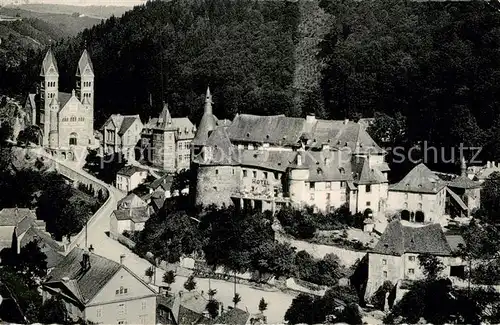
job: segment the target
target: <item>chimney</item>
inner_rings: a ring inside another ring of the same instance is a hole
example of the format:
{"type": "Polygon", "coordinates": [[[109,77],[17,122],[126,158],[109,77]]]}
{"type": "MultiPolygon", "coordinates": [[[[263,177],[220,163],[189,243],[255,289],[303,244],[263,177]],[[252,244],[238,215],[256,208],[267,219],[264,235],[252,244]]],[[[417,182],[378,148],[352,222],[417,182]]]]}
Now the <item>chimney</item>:
{"type": "Polygon", "coordinates": [[[15,210],[14,213],[15,211],[15,215],[17,218],[19,214],[19,210],[17,206],[16,206],[15,210]]]}
{"type": "Polygon", "coordinates": [[[350,120],[346,118],[344,121],[344,125],[347,125],[349,121],[350,120]]]}
{"type": "Polygon", "coordinates": [[[489,161],[487,161],[487,168],[491,168],[491,162],[489,161]]]}
{"type": "Polygon", "coordinates": [[[69,280],[69,277],[62,277],[63,282],[69,282],[70,278],[69,280]]]}
{"type": "Polygon", "coordinates": [[[307,122],[311,123],[316,121],[315,116],[315,114],[314,113],[311,113],[307,114],[306,118],[306,122],[307,122]]]}
{"type": "Polygon", "coordinates": [[[120,257],[120,264],[123,264],[123,262],[125,258],[125,254],[121,254],[120,257]]]}
{"type": "Polygon", "coordinates": [[[179,292],[179,297],[182,297],[183,296],[183,292],[181,289],[179,292]]]}
{"type": "Polygon", "coordinates": [[[90,269],[90,258],[89,253],[87,249],[88,248],[86,248],[83,253],[81,265],[83,270],[85,271],[89,269],[90,269]]]}
{"type": "Polygon", "coordinates": [[[300,166],[302,165],[302,155],[299,151],[299,154],[297,156],[297,165],[300,166]]]}

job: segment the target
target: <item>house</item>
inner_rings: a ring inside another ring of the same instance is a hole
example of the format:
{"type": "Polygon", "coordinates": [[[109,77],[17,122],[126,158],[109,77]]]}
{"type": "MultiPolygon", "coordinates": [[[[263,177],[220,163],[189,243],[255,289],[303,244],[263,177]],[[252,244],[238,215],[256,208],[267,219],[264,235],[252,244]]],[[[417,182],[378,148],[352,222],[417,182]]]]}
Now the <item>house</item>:
{"type": "Polygon", "coordinates": [[[147,207],[147,203],[142,199],[134,193],[130,193],[124,198],[119,201],[118,200],[117,206],[118,210],[123,210],[130,209],[134,208],[147,207]]]}
{"type": "Polygon", "coordinates": [[[158,324],[164,324],[178,325],[189,324],[207,324],[211,323],[206,307],[208,300],[201,294],[195,291],[187,292],[180,291],[180,292],[174,295],[166,296],[158,296],[158,303],[157,311],[158,315],[158,324]]]}
{"type": "Polygon", "coordinates": [[[143,230],[146,222],[150,217],[150,212],[149,207],[140,207],[136,208],[132,208],[121,210],[114,210],[110,218],[110,236],[115,239],[125,231],[131,232],[143,230]]]}
{"type": "Polygon", "coordinates": [[[496,172],[500,172],[500,163],[497,163],[493,161],[487,161],[486,165],[481,167],[469,167],[467,173],[469,178],[473,180],[477,181],[482,184],[492,173],[496,172]]]}
{"type": "Polygon", "coordinates": [[[93,65],[88,52],[84,50],[78,63],[76,74],[77,81],[75,90],[69,93],[59,91],[59,72],[54,52],[49,48],[42,63],[40,74],[41,82],[36,94],[28,94],[25,107],[27,124],[38,126],[41,132],[41,144],[55,154],[60,152],[68,155],[75,146],[86,147],[95,147],[94,128],[94,72],[93,65]]]}
{"type": "Polygon", "coordinates": [[[114,153],[122,153],[127,160],[135,160],[135,155],[136,149],[140,143],[142,128],[143,130],[143,124],[140,119],[139,115],[128,115],[112,114],[104,124],[101,129],[104,138],[102,142],[102,152],[106,155],[114,153]]]}
{"type": "Polygon", "coordinates": [[[386,281],[390,281],[393,285],[403,280],[415,280],[422,279],[424,275],[418,260],[418,256],[423,253],[434,255],[442,262],[445,267],[441,275],[447,277],[462,273],[464,269],[463,261],[459,258],[453,256],[453,249],[458,247],[459,242],[458,238],[450,237],[450,242],[441,229],[440,224],[433,224],[417,227],[403,226],[399,220],[395,220],[390,222],[374,249],[368,253],[368,280],[365,295],[365,297],[369,297],[386,281]],[[449,243],[453,243],[454,248],[449,243]]]}
{"type": "Polygon", "coordinates": [[[134,166],[128,165],[119,170],[116,177],[116,187],[121,190],[128,193],[139,186],[140,184],[144,183],[148,175],[148,171],[144,169],[134,166]]]}
{"type": "Polygon", "coordinates": [[[242,310],[238,308],[231,308],[228,310],[223,312],[209,324],[225,324],[244,325],[251,324],[251,321],[254,321],[253,325],[260,319],[251,319],[251,314],[246,311],[242,310]]]}
{"type": "Polygon", "coordinates": [[[64,246],[55,241],[45,230],[45,221],[37,220],[34,210],[15,208],[5,208],[0,211],[0,251],[4,257],[8,253],[19,254],[21,249],[31,242],[37,240],[39,248],[47,255],[47,265],[49,269],[58,263],[64,253],[64,246]]]}
{"type": "Polygon", "coordinates": [[[402,180],[389,186],[388,201],[388,211],[401,211],[401,219],[407,221],[421,223],[425,222],[438,223],[446,223],[445,214],[447,188],[447,184],[426,166],[422,163],[413,168],[402,180]]]}
{"type": "Polygon", "coordinates": [[[272,211],[282,206],[311,207],[318,211],[329,212],[346,204],[352,213],[360,212],[378,218],[385,219],[388,183],[387,176],[390,167],[384,161],[385,151],[376,144],[362,125],[348,120],[328,120],[316,119],[312,113],[305,118],[294,118],[283,115],[263,116],[239,114],[229,123],[221,123],[213,114],[211,93],[207,91],[204,113],[193,141],[193,167],[196,173],[196,204],[205,205],[227,205],[245,206],[272,211]]]}
{"type": "Polygon", "coordinates": [[[81,319],[95,323],[108,324],[156,324],[156,292],[151,288],[140,278],[123,265],[103,257],[75,247],[52,271],[42,285],[43,302],[56,295],[62,299],[72,320],[81,319]]]}
{"type": "Polygon", "coordinates": [[[190,169],[190,164],[191,142],[195,135],[196,129],[193,123],[186,117],[172,118],[167,104],[164,104],[163,110],[158,118],[150,119],[144,127],[141,137],[142,139],[141,146],[143,149],[144,158],[155,166],[171,172],[179,171],[185,169],[190,169]]]}

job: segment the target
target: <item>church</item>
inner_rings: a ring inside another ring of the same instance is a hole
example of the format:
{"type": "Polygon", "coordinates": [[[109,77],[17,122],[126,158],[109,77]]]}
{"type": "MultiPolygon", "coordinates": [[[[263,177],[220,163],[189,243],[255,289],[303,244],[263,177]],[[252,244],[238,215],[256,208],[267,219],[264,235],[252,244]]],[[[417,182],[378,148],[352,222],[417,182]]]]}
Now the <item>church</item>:
{"type": "Polygon", "coordinates": [[[94,118],[94,70],[88,51],[84,50],[78,63],[76,74],[77,80],[75,89],[70,93],[59,91],[59,71],[54,53],[49,49],[43,61],[40,74],[41,80],[36,94],[29,94],[26,102],[25,109],[28,125],[35,125],[40,128],[41,136],[41,145],[54,153],[58,151],[66,151],[70,152],[77,147],[91,147],[95,145],[95,141],[93,124],[94,118]]]}

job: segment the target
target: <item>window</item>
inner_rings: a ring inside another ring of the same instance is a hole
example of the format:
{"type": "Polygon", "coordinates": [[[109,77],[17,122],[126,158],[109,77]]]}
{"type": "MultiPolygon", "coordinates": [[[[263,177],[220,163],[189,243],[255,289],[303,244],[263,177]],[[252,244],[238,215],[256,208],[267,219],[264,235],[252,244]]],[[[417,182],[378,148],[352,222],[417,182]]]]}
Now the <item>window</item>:
{"type": "Polygon", "coordinates": [[[383,277],[386,278],[388,277],[387,271],[383,271],[383,277]]]}
{"type": "Polygon", "coordinates": [[[423,208],[422,203],[418,203],[417,208],[418,210],[422,210],[422,206],[423,208]]]}
{"type": "Polygon", "coordinates": [[[408,198],[408,193],[405,193],[405,200],[409,199],[408,198]]]}
{"type": "Polygon", "coordinates": [[[147,305],[147,301],[145,300],[144,299],[141,303],[141,308],[142,310],[146,310],[147,305]]]}
{"type": "Polygon", "coordinates": [[[139,316],[140,322],[140,324],[147,324],[146,319],[147,321],[147,315],[141,315],[139,316]]]}
{"type": "Polygon", "coordinates": [[[415,260],[415,256],[410,256],[408,257],[409,261],[414,262],[415,260]]]}
{"type": "Polygon", "coordinates": [[[96,312],[96,317],[98,318],[102,317],[102,308],[98,308],[96,312]]]}
{"type": "Polygon", "coordinates": [[[345,181],[341,181],[340,183],[340,187],[343,188],[345,188],[346,184],[346,182],[345,181]]]}
{"type": "Polygon", "coordinates": [[[179,161],[182,161],[183,156],[181,155],[179,155],[178,158],[179,161]]]}
{"type": "Polygon", "coordinates": [[[220,174],[219,173],[218,169],[216,169],[215,172],[216,175],[220,174]]]}
{"type": "Polygon", "coordinates": [[[255,171],[253,171],[253,178],[257,178],[257,172],[255,171]]]}
{"type": "Polygon", "coordinates": [[[366,205],[368,208],[371,204],[371,202],[369,201],[368,202],[367,200],[366,205]]]}
{"type": "Polygon", "coordinates": [[[233,167],[232,169],[232,173],[234,176],[235,172],[235,169],[233,167]]]}
{"type": "Polygon", "coordinates": [[[334,213],[335,211],[335,206],[330,206],[329,209],[330,213],[334,213]]]}
{"type": "Polygon", "coordinates": [[[70,120],[72,122],[74,122],[78,119],[74,116],[72,116],[70,120]]]}
{"type": "Polygon", "coordinates": [[[116,295],[120,295],[129,293],[128,292],[128,289],[123,287],[122,285],[120,288],[121,289],[116,290],[116,295]]]}
{"type": "Polygon", "coordinates": [[[268,173],[267,172],[263,172],[264,179],[267,179],[268,177],[268,173]]]}
{"type": "Polygon", "coordinates": [[[189,161],[190,157],[190,154],[185,154],[184,156],[184,160],[189,161]]]}
{"type": "Polygon", "coordinates": [[[406,201],[403,205],[404,210],[405,209],[408,209],[408,204],[406,201]]]}
{"type": "Polygon", "coordinates": [[[326,200],[330,200],[331,199],[331,195],[332,194],[328,193],[326,195],[326,200]]]}
{"type": "Polygon", "coordinates": [[[413,275],[414,275],[415,271],[413,268],[409,268],[411,269],[408,269],[408,274],[413,275]]]}
{"type": "Polygon", "coordinates": [[[243,177],[247,177],[247,170],[243,170],[243,177]]]}
{"type": "Polygon", "coordinates": [[[387,265],[387,260],[385,259],[382,260],[382,265],[387,265]]]}
{"type": "Polygon", "coordinates": [[[310,198],[311,201],[314,201],[315,197],[314,193],[311,193],[310,198]]]}
{"type": "Polygon", "coordinates": [[[369,193],[371,192],[371,185],[366,185],[366,192],[369,193]]]}
{"type": "Polygon", "coordinates": [[[118,321],[118,324],[126,324],[128,323],[124,320],[120,320],[122,321],[118,321]]]}
{"type": "Polygon", "coordinates": [[[326,190],[331,190],[331,182],[326,182],[325,186],[326,188],[326,190]]]}
{"type": "Polygon", "coordinates": [[[122,303],[118,305],[117,309],[117,313],[119,317],[121,316],[125,316],[126,314],[126,305],[123,303],[122,303]]]}
{"type": "Polygon", "coordinates": [[[419,200],[422,201],[423,197],[423,195],[421,194],[419,194],[419,200]]]}
{"type": "Polygon", "coordinates": [[[315,182],[310,182],[309,185],[310,190],[315,190],[315,182]]]}

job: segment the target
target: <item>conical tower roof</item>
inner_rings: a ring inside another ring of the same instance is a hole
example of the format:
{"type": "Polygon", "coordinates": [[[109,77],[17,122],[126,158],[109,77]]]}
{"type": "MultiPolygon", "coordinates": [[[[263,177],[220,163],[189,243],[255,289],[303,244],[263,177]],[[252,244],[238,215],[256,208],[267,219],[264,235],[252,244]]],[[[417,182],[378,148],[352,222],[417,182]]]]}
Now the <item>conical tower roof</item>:
{"type": "Polygon", "coordinates": [[[54,54],[53,53],[52,49],[49,49],[46,54],[43,61],[41,69],[40,76],[45,77],[47,74],[51,66],[53,66],[56,74],[60,74],[58,72],[57,62],[54,54]]]}
{"type": "Polygon", "coordinates": [[[172,118],[168,108],[168,104],[164,102],[164,106],[162,112],[159,117],[159,123],[163,123],[166,125],[171,125],[172,123],[172,118]]]}
{"type": "Polygon", "coordinates": [[[78,63],[78,65],[76,75],[77,77],[81,77],[84,73],[87,67],[91,68],[90,69],[91,74],[94,75],[94,70],[92,62],[89,54],[87,50],[85,49],[82,54],[78,63]]]}
{"type": "Polygon", "coordinates": [[[211,94],[209,88],[207,87],[204,112],[195,136],[193,140],[193,145],[205,145],[207,141],[209,136],[209,132],[215,130],[217,126],[217,122],[212,110],[212,105],[213,103],[211,94]]]}
{"type": "Polygon", "coordinates": [[[58,105],[58,101],[55,96],[54,96],[50,102],[49,106],[50,104],[50,106],[54,106],[58,105]]]}

